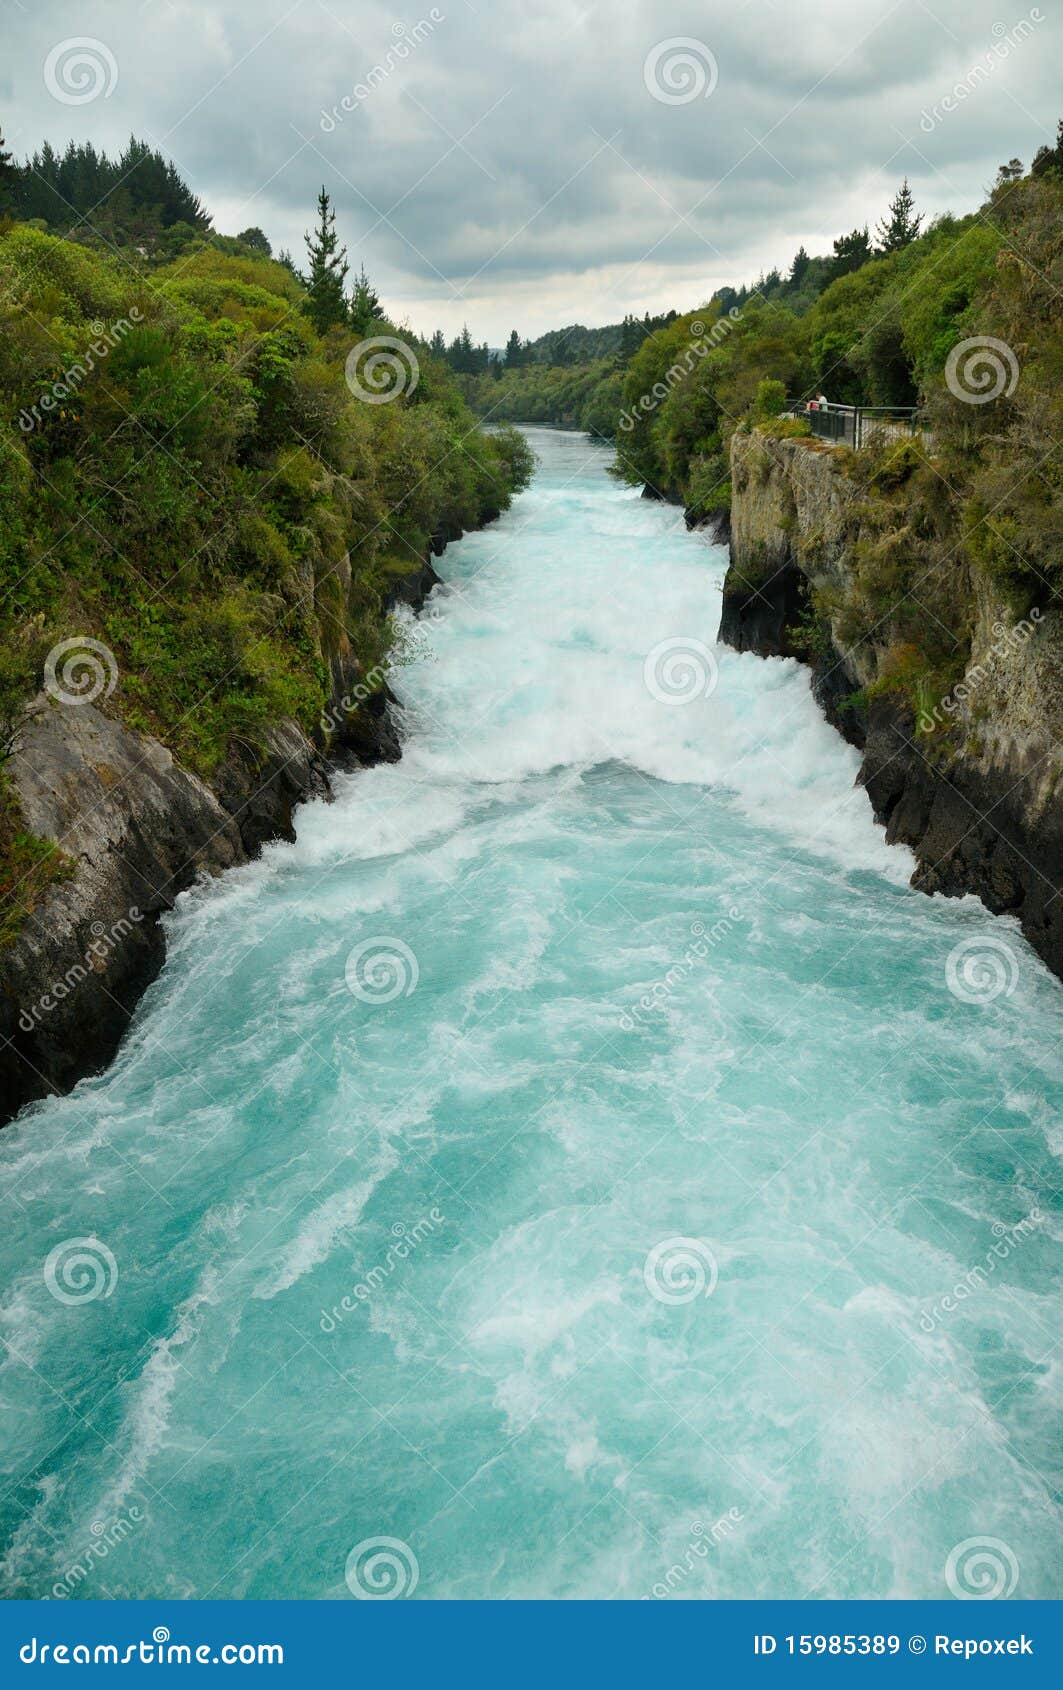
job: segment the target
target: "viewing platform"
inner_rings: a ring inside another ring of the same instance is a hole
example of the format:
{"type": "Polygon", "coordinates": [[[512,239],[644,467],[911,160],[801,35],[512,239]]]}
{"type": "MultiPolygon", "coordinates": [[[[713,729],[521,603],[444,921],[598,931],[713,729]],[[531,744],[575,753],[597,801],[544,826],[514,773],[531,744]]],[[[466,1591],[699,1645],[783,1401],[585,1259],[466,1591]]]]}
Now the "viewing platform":
{"type": "Polygon", "coordinates": [[[918,425],[916,407],[868,407],[812,402],[807,406],[796,407],[785,414],[807,422],[816,436],[835,444],[856,449],[869,445],[873,440],[930,439],[929,433],[918,425]]]}

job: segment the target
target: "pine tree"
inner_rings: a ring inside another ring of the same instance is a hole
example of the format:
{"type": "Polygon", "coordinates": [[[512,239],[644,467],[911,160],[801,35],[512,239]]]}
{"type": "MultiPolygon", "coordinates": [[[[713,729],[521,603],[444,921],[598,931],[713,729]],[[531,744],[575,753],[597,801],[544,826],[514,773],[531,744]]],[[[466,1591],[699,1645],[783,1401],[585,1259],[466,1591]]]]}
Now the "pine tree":
{"type": "Polygon", "coordinates": [[[432,356],[442,360],[446,360],[447,350],[444,336],[441,330],[437,328],[434,332],[429,343],[429,351],[432,356]]]}
{"type": "Polygon", "coordinates": [[[335,215],[331,209],[329,196],[322,185],[318,198],[318,224],[314,234],[306,233],[305,238],[309,261],[309,271],[304,309],[318,332],[323,335],[332,326],[344,323],[347,317],[345,282],[349,266],[346,257],[346,248],[339,247],[335,229],[335,215]]]}
{"type": "Polygon", "coordinates": [[[472,341],[469,329],[466,323],[459,335],[451,343],[448,354],[448,360],[456,373],[465,374],[476,374],[477,350],[472,341]]]}
{"type": "Polygon", "coordinates": [[[1039,176],[1049,174],[1063,174],[1063,120],[1059,120],[1055,147],[1043,146],[1035,154],[1031,167],[1032,173],[1039,176]]]}
{"type": "Polygon", "coordinates": [[[868,262],[873,254],[867,226],[862,229],[856,229],[834,241],[834,254],[830,261],[829,278],[833,280],[850,273],[868,262]]]}
{"type": "Polygon", "coordinates": [[[504,359],[507,368],[522,368],[526,361],[525,354],[519,333],[515,328],[509,335],[504,351],[504,359]]]}
{"type": "Polygon", "coordinates": [[[642,343],[643,337],[638,321],[634,316],[624,315],[621,331],[620,356],[625,362],[632,357],[642,343]]]}
{"type": "Polygon", "coordinates": [[[374,324],[381,320],[383,314],[379,299],[368,278],[363,264],[352,293],[349,310],[351,326],[363,338],[371,332],[374,324]]]}
{"type": "Polygon", "coordinates": [[[2,130],[0,130],[0,213],[14,211],[17,203],[20,172],[14,162],[12,154],[7,151],[2,130]]]}
{"type": "Polygon", "coordinates": [[[802,244],[792,262],[789,280],[794,287],[799,286],[807,271],[810,263],[810,257],[802,244]]]}
{"type": "Polygon", "coordinates": [[[914,213],[914,198],[906,177],[890,205],[888,217],[880,222],[877,232],[878,250],[883,254],[888,254],[902,249],[915,240],[919,233],[923,220],[923,216],[914,213]]]}

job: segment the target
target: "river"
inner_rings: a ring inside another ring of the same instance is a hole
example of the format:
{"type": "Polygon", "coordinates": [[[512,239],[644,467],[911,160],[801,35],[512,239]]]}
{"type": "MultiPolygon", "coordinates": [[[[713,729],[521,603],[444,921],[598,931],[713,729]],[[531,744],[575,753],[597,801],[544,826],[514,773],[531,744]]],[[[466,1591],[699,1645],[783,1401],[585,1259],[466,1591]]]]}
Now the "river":
{"type": "Polygon", "coordinates": [[[31,1596],[526,1597],[944,1596],[979,1578],[1021,1598],[1049,1596],[1059,1530],[1060,1299],[1049,1270],[1059,1228],[1060,991],[1010,921],[907,889],[911,856],[887,845],[854,778],[859,758],[821,718],[802,667],[715,647],[726,552],[607,476],[608,449],[574,435],[530,429],[541,470],[501,521],[449,548],[426,615],[403,631],[404,760],[336,780],[336,799],[300,811],[297,841],[184,896],[168,922],[169,956],[112,1068],[0,1134],[4,1265],[0,1540],[6,1593],[31,1596]]]}

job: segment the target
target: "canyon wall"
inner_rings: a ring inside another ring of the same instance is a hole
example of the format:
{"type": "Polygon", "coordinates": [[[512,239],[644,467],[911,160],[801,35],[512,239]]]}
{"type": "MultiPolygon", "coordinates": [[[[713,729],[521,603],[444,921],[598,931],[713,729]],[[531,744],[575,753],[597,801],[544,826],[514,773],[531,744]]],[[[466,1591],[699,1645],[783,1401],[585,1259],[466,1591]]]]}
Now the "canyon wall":
{"type": "MultiPolygon", "coordinates": [[[[180,765],[160,741],[134,731],[92,703],[60,703],[44,692],[30,703],[7,772],[28,832],[61,847],[68,871],[27,915],[14,939],[0,950],[0,1124],[36,1099],[67,1090],[111,1061],[146,986],[156,977],[166,957],[162,917],[200,874],[213,874],[251,859],[272,839],[294,839],[293,812],[305,799],[330,796],[329,769],[398,760],[400,747],[389,688],[364,678],[344,636],[326,652],[332,687],[320,728],[312,737],[293,719],[279,719],[251,743],[236,741],[208,781],[180,765]]],[[[438,578],[429,561],[395,583],[391,601],[419,610],[438,578]]],[[[448,535],[433,540],[433,553],[442,551],[448,535]]]]}
{"type": "MultiPolygon", "coordinates": [[[[904,665],[891,643],[889,607],[870,610],[860,595],[862,560],[881,537],[881,496],[861,477],[853,456],[814,440],[777,438],[755,432],[734,434],[732,445],[731,561],[725,584],[720,640],[763,656],[796,656],[812,665],[814,691],[830,720],[864,753],[860,776],[889,840],[908,844],[919,860],[912,883],[928,893],[977,894],[993,912],[1016,914],[1029,941],[1054,971],[1063,977],[1063,903],[1055,888],[1063,883],[1063,616],[1048,595],[1021,615],[959,554],[953,558],[955,594],[963,599],[969,638],[961,675],[944,698],[922,697],[898,680],[904,665]]],[[[918,580],[898,589],[918,599],[918,580]]]]}

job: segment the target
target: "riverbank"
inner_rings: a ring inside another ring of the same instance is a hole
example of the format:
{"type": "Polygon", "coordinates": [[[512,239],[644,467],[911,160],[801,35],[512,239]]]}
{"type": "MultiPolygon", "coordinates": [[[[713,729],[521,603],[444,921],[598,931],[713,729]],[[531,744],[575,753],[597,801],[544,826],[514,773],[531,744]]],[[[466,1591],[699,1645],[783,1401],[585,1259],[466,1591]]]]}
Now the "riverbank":
{"type": "MultiPolygon", "coordinates": [[[[334,773],[398,760],[402,749],[393,693],[377,674],[367,679],[353,655],[334,658],[327,709],[314,736],[291,717],[264,728],[254,744],[239,740],[208,780],[181,765],[159,740],[135,733],[91,704],[61,703],[42,693],[31,706],[6,773],[28,829],[60,850],[72,868],[25,917],[16,936],[0,953],[0,1126],[33,1101],[66,1090],[111,1062],[141,998],[165,963],[164,916],[193,881],[250,862],[273,840],[295,841],[294,813],[308,798],[332,799],[334,773]]],[[[395,586],[392,602],[419,612],[439,578],[428,558],[422,567],[395,586]]],[[[448,541],[440,535],[432,555],[439,556],[448,541]]]]}
{"type": "Polygon", "coordinates": [[[0,217],[0,291],[15,303],[2,356],[6,391],[27,401],[0,417],[0,572],[8,586],[0,601],[0,1065],[6,1113],[96,1070],[112,1056],[141,994],[162,964],[161,917],[196,876],[246,862],[273,838],[292,838],[292,809],[327,790],[329,759],[367,764],[399,755],[387,681],[396,660],[394,607],[419,604],[435,581],[430,561],[451,538],[497,518],[529,476],[532,462],[514,429],[481,430],[447,373],[420,342],[399,340],[381,315],[357,325],[341,297],[322,318],[296,271],[245,244],[200,233],[176,262],[140,262],[0,217]]]}
{"type": "Polygon", "coordinates": [[[775,438],[756,431],[732,436],[731,560],[724,588],[719,640],[762,657],[796,657],[812,666],[814,692],[830,722],[862,753],[859,775],[889,842],[909,845],[917,858],[911,884],[925,893],[976,894],[993,913],[1018,916],[1026,937],[1054,972],[1063,978],[1063,912],[1056,887],[1063,862],[1063,617],[1049,592],[1020,610],[954,550],[941,546],[941,561],[915,538],[906,469],[887,477],[872,453],[858,458],[813,441],[775,438]],[[950,595],[952,613],[970,606],[964,640],[954,640],[937,688],[925,689],[926,658],[913,641],[912,617],[929,625],[942,592],[950,595]]]}

